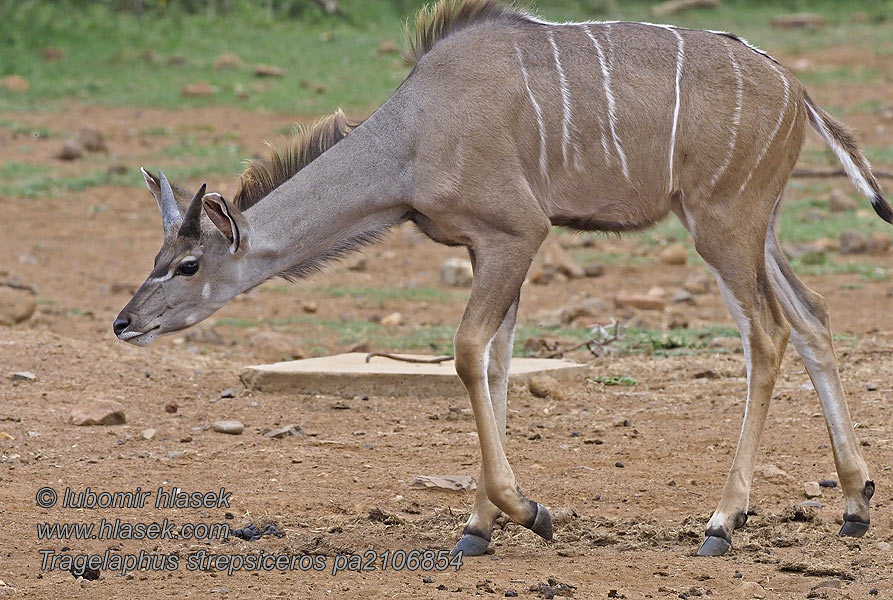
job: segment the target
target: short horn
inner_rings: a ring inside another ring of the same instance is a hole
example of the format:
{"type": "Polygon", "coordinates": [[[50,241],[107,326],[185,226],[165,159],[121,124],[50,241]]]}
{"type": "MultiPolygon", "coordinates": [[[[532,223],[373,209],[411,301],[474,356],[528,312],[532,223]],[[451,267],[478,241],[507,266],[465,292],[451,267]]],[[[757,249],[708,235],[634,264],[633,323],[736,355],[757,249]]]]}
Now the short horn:
{"type": "Polygon", "coordinates": [[[203,183],[190,202],[178,234],[181,237],[187,237],[196,239],[200,237],[200,222],[202,207],[202,200],[205,194],[207,185],[203,183]]]}
{"type": "Polygon", "coordinates": [[[162,214],[164,231],[165,237],[169,235],[174,227],[180,225],[183,221],[171,186],[163,172],[159,171],[160,176],[161,198],[160,206],[162,214]]]}

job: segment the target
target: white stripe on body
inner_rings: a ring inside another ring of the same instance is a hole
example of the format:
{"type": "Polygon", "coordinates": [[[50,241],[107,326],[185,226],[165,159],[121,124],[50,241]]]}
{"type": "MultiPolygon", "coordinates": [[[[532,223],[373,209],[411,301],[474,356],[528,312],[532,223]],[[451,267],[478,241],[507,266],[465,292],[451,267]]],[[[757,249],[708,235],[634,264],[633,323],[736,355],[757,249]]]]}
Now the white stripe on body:
{"type": "Polygon", "coordinates": [[[676,137],[678,126],[678,120],[680,109],[680,86],[684,56],[684,41],[682,37],[674,27],[666,25],[659,25],[647,24],[657,27],[665,29],[671,32],[676,37],[677,45],[677,51],[675,77],[675,103],[673,115],[669,153],[669,191],[671,194],[674,190],[674,160],[676,137]]]}
{"type": "Polygon", "coordinates": [[[775,72],[781,80],[783,84],[783,105],[779,116],[766,144],[757,159],[753,167],[750,171],[739,189],[739,195],[743,192],[771,146],[784,120],[789,102],[789,84],[786,78],[780,70],[772,63],[767,63],[775,72]]]}
{"type": "MultiPolygon", "coordinates": [[[[616,113],[616,102],[612,91],[611,80],[611,73],[608,67],[604,51],[597,39],[592,33],[588,25],[583,25],[583,29],[591,40],[596,50],[601,71],[603,83],[608,109],[608,118],[610,130],[615,149],[620,159],[621,167],[624,176],[628,181],[630,180],[626,155],[622,148],[619,136],[616,129],[617,120],[616,113]]],[[[602,141],[606,156],[608,155],[607,144],[602,133],[602,141]]],[[[609,41],[608,34],[609,28],[605,29],[606,41],[609,41]]]]}
{"type": "Polygon", "coordinates": [[[520,48],[515,44],[515,48],[525,87],[530,101],[535,111],[540,138],[540,168],[541,174],[544,178],[548,178],[547,171],[547,151],[545,127],[542,110],[535,98],[530,87],[529,75],[525,66],[520,48]]]}
{"type": "Polygon", "coordinates": [[[560,60],[560,53],[552,31],[550,29],[547,34],[551,47],[552,47],[556,70],[558,74],[561,92],[563,112],[562,131],[562,150],[563,162],[565,166],[568,164],[568,146],[572,144],[571,139],[571,131],[573,127],[572,116],[571,98],[566,76],[560,60]]]}
{"type": "Polygon", "coordinates": [[[741,116],[743,93],[743,78],[740,66],[733,54],[731,47],[726,39],[723,39],[736,79],[736,102],[734,115],[732,120],[731,133],[728,152],[722,165],[712,179],[710,186],[713,190],[720,178],[731,164],[737,139],[741,116]]]}

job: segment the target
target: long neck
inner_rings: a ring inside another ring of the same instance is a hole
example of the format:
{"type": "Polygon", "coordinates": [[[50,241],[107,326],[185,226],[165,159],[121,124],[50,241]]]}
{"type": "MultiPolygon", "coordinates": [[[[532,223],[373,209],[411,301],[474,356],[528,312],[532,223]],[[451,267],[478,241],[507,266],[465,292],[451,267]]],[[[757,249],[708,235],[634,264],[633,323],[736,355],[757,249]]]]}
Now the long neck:
{"type": "Polygon", "coordinates": [[[252,229],[249,253],[246,257],[245,290],[285,271],[298,277],[350,249],[372,240],[383,232],[404,220],[409,208],[412,148],[405,127],[405,110],[399,98],[395,96],[361,125],[257,204],[244,213],[252,229]]]}

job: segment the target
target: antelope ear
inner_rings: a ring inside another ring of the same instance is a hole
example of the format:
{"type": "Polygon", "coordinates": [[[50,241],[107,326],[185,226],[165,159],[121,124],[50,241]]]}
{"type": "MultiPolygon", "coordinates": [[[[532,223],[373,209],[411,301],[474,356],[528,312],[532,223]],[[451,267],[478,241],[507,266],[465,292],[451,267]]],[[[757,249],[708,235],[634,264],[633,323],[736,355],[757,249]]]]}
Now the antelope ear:
{"type": "MultiPolygon", "coordinates": [[[[161,178],[143,167],[140,168],[148,189],[152,193],[161,208],[161,178]]],[[[180,214],[185,215],[189,205],[192,195],[186,190],[175,184],[169,184],[173,192],[180,214]]]]}
{"type": "Polygon", "coordinates": [[[249,238],[250,226],[242,213],[217,193],[204,194],[203,201],[203,207],[206,214],[228,243],[230,252],[234,254],[240,251],[247,251],[249,238]]]}

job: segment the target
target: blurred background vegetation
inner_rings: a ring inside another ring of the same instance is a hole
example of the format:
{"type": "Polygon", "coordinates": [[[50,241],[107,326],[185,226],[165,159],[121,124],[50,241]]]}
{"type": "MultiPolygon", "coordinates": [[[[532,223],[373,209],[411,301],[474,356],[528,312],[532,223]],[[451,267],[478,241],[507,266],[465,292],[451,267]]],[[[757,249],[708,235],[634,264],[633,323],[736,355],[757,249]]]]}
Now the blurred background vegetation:
{"type": "MultiPolygon", "coordinates": [[[[313,115],[339,107],[365,114],[381,103],[409,71],[401,56],[404,21],[424,4],[417,0],[0,0],[0,77],[16,74],[28,80],[29,90],[18,94],[0,94],[0,110],[37,109],[69,97],[84,102],[118,105],[162,107],[219,104],[313,115]],[[258,64],[273,67],[272,74],[258,74],[258,64]],[[200,83],[194,94],[184,93],[184,86],[200,83]],[[231,52],[230,62],[220,57],[231,52]]],[[[718,8],[690,10],[658,19],[686,26],[733,30],[771,51],[792,54],[808,52],[839,44],[861,45],[882,53],[893,53],[893,1],[841,2],[834,0],[725,0],[718,8]],[[774,29],[769,22],[778,14],[804,11],[819,13],[828,22],[823,28],[774,29]]],[[[654,2],[607,0],[544,0],[526,3],[545,18],[556,20],[607,19],[658,20],[651,12],[654,2]]],[[[872,81],[884,75],[870,68],[833,68],[811,70],[803,79],[872,81]]]]}

